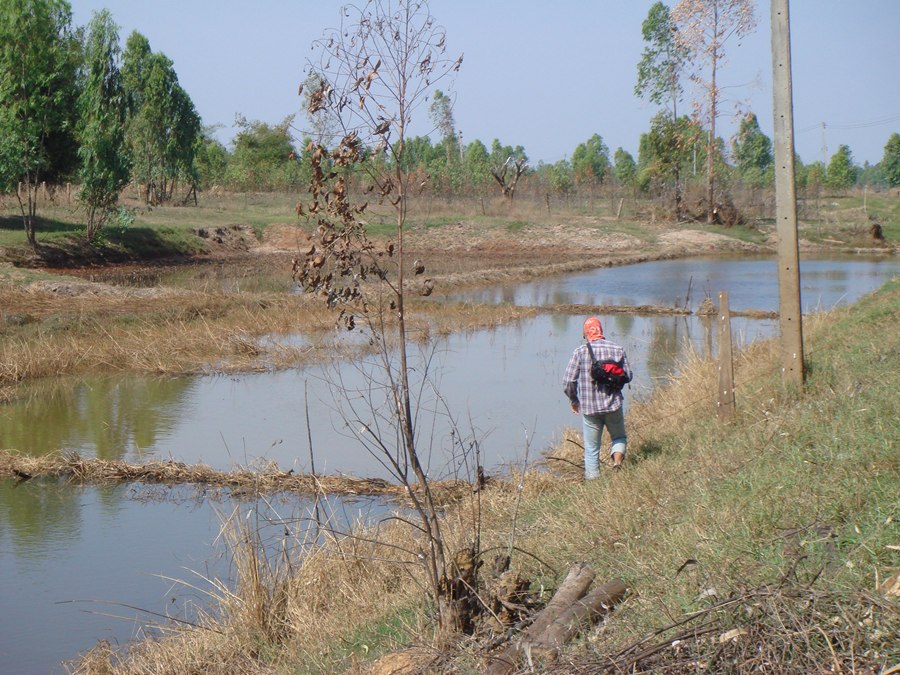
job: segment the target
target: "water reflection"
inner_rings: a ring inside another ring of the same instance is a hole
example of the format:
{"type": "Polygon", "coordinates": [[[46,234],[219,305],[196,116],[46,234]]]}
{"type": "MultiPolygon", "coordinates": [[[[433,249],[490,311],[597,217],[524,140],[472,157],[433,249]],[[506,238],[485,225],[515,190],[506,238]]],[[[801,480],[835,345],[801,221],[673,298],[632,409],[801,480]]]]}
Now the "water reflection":
{"type": "Polygon", "coordinates": [[[104,459],[121,459],[127,455],[140,458],[144,450],[156,446],[160,436],[165,436],[179,420],[191,415],[189,397],[194,381],[188,378],[158,378],[89,377],[42,382],[28,388],[24,396],[0,408],[0,448],[14,448],[29,455],[40,455],[60,449],[82,452],[104,459]]]}
{"type": "Polygon", "coordinates": [[[81,522],[81,512],[77,492],[70,490],[45,490],[26,483],[18,484],[6,480],[4,489],[0,489],[0,513],[4,514],[0,522],[0,541],[6,542],[22,562],[43,559],[62,542],[70,538],[79,538],[81,522]]]}
{"type": "MultiPolygon", "coordinates": [[[[171,459],[226,469],[258,461],[275,461],[283,467],[307,472],[314,463],[317,471],[391,478],[379,454],[366,451],[360,425],[378,426],[380,435],[396,453],[401,445],[383,410],[391,409],[380,365],[372,359],[269,373],[165,379],[150,377],[93,378],[77,383],[41,384],[16,403],[0,408],[3,446],[37,455],[61,449],[106,458],[171,459]]],[[[527,444],[535,452],[551,444],[573,420],[561,389],[562,372],[573,348],[580,342],[582,317],[547,313],[519,323],[439,339],[410,353],[412,384],[416,394],[421,447],[432,476],[454,476],[464,469],[458,452],[461,444],[477,439],[483,464],[490,469],[521,459],[527,444]]],[[[643,317],[616,315],[604,319],[608,336],[626,346],[636,378],[629,395],[645,395],[659,379],[674,371],[688,347],[702,351],[714,348],[714,324],[696,317],[643,317]]],[[[732,327],[737,345],[774,334],[775,322],[736,318],[732,327]]]]}
{"type": "MultiPolygon", "coordinates": [[[[770,311],[778,309],[778,290],[777,267],[774,259],[731,260],[696,258],[606,268],[564,277],[449,294],[447,300],[486,303],[503,302],[516,305],[543,306],[554,304],[629,305],[650,304],[675,307],[689,306],[695,308],[706,295],[715,299],[719,291],[729,291],[731,309],[738,310],[756,309],[770,311]]],[[[801,298],[804,311],[813,311],[855,301],[900,272],[900,262],[892,258],[869,259],[855,257],[836,260],[801,260],[801,298]]]]}
{"type": "MultiPolygon", "coordinates": [[[[16,485],[11,481],[0,481],[0,592],[0,670],[4,673],[63,673],[62,662],[92,647],[101,638],[122,646],[136,636],[156,634],[152,627],[163,622],[159,615],[194,621],[200,609],[209,608],[213,577],[231,585],[235,574],[219,531],[230,518],[251,522],[272,555],[281,550],[297,551],[315,540],[310,504],[300,501],[234,502],[191,498],[189,489],[181,499],[160,501],[143,498],[139,490],[129,485],[87,489],[55,482],[33,481],[16,485]]],[[[347,501],[329,497],[319,508],[332,527],[343,530],[356,521],[377,519],[386,507],[370,500],[347,501]]]]}

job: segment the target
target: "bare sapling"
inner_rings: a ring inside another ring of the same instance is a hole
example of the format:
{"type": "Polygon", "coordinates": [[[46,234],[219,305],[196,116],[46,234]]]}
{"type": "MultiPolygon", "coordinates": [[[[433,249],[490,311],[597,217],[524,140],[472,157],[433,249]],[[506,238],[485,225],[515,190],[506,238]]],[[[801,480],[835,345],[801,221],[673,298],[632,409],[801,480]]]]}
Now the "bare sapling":
{"type": "Polygon", "coordinates": [[[409,490],[425,550],[411,553],[424,564],[429,596],[436,606],[440,628],[446,634],[465,629],[470,623],[466,615],[475,593],[473,573],[477,551],[467,546],[465,557],[473,562],[460,563],[460,554],[448,550],[441,528],[440,506],[433,495],[422,459],[416,423],[422,389],[414,392],[410,380],[406,302],[409,293],[430,294],[435,286],[421,261],[407,262],[403,235],[406,226],[410,177],[405,168],[405,140],[416,109],[426,101],[435,84],[457,71],[463,59],[446,56],[445,31],[434,22],[427,3],[408,0],[372,0],[361,7],[347,5],[341,11],[341,24],[315,43],[321,59],[308,68],[318,76],[315,90],[306,94],[309,116],[327,115],[340,120],[343,136],[335,148],[311,141],[308,149],[312,170],[309,199],[297,204],[297,213],[315,228],[310,242],[294,261],[294,278],[306,292],[318,294],[329,308],[340,310],[340,320],[347,329],[364,331],[379,358],[380,376],[370,375],[370,392],[387,391],[390,412],[385,415],[369,397],[366,414],[358,414],[343,383],[335,388],[349,400],[349,419],[363,444],[409,490]],[[393,242],[375,245],[369,238],[363,217],[370,199],[393,206],[395,227],[393,242]]]}

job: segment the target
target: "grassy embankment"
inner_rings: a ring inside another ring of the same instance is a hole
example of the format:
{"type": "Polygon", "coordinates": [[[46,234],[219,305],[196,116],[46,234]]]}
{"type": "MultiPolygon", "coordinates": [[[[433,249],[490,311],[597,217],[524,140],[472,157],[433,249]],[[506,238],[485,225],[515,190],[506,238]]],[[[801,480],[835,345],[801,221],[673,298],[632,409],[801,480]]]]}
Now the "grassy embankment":
{"type": "MultiPolygon", "coordinates": [[[[236,224],[248,225],[259,235],[272,223],[296,222],[294,206],[303,193],[265,193],[202,195],[198,206],[165,206],[148,208],[124,195],[122,204],[129,214],[127,223],[111,221],[103,231],[98,247],[102,258],[143,260],[164,257],[203,254],[207,245],[193,233],[199,227],[221,227],[236,224]]],[[[532,225],[561,222],[588,216],[604,222],[608,229],[641,237],[651,219],[652,206],[649,200],[626,198],[620,218],[616,218],[618,199],[567,199],[546,209],[543,200],[531,201],[523,196],[511,204],[496,198],[484,200],[458,198],[453,201],[413,196],[409,210],[410,225],[438,230],[461,221],[472,222],[477,230],[500,229],[513,233],[532,225]]],[[[843,196],[824,195],[817,201],[807,200],[801,210],[800,237],[812,243],[839,244],[854,247],[871,245],[868,229],[872,221],[880,223],[889,242],[900,240],[900,199],[887,193],[843,196]]],[[[42,200],[39,205],[37,231],[39,245],[51,250],[77,250],[78,240],[84,229],[83,216],[74,198],[67,200],[62,193],[54,201],[42,200]]],[[[26,257],[24,233],[18,206],[13,196],[0,194],[0,255],[19,260],[26,257]]],[[[690,222],[687,227],[710,230],[756,242],[762,241],[760,234],[773,230],[772,218],[750,219],[751,228],[723,228],[690,222]]],[[[389,209],[372,204],[366,214],[372,236],[390,235],[395,217],[389,209]]]]}
{"type": "MultiPolygon", "coordinates": [[[[715,420],[715,365],[698,359],[687,364],[682,375],[630,411],[630,462],[625,471],[585,485],[567,462],[548,462],[551,466],[570,466],[569,475],[532,471],[521,477],[521,496],[513,484],[502,483],[480,493],[481,545],[488,562],[514,542],[513,568],[532,581],[531,589],[545,601],[572,562],[587,561],[597,570],[599,581],[622,577],[630,594],[601,627],[587,630],[564,654],[560,672],[880,672],[900,663],[900,606],[878,588],[900,569],[900,463],[898,421],[900,354],[900,281],[895,280],[854,306],[808,319],[805,328],[809,380],[801,397],[782,390],[775,342],[754,345],[736,357],[737,419],[724,427],[715,420]]],[[[438,652],[428,650],[432,627],[416,585],[419,568],[396,560],[413,547],[405,527],[383,526],[374,541],[366,537],[333,542],[300,561],[263,563],[252,534],[235,526],[237,589],[223,589],[205,629],[178,631],[161,641],[139,643],[110,670],[107,647],[99,647],[81,664],[83,672],[333,673],[356,668],[382,654],[411,645],[424,672],[483,672],[481,640],[469,639],[438,652]]],[[[447,514],[448,545],[461,547],[471,536],[473,502],[447,514]]],[[[568,442],[556,454],[578,463],[579,449],[568,442]]]]}

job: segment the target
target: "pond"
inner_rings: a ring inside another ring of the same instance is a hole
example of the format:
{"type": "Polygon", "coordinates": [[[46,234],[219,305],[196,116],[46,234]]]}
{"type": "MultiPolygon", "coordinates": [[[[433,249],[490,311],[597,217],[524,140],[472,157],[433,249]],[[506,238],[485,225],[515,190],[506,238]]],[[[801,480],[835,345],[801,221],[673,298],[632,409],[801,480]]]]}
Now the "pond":
{"type": "MultiPolygon", "coordinates": [[[[310,504],[297,500],[235,504],[222,494],[206,494],[201,490],[138,487],[76,488],[40,481],[21,483],[0,482],[0,607],[0,661],[5,672],[61,672],[61,662],[105,639],[118,645],[141,633],[161,615],[189,621],[207,603],[213,577],[229,578],[230,568],[217,535],[234,510],[260,518],[270,538],[292,540],[307,527],[310,504]],[[193,588],[172,582],[185,579],[193,588]]],[[[358,425],[379,420],[385,403],[378,393],[379,369],[364,361],[243,375],[179,378],[93,377],[42,383],[0,410],[0,446],[36,455],[63,449],[88,456],[135,461],[170,459],[223,469],[272,461],[284,469],[309,470],[380,478],[388,475],[380,461],[360,447],[358,425]],[[351,394],[348,401],[335,396],[338,383],[351,394]]],[[[542,312],[529,320],[435,340],[412,353],[414,380],[421,385],[419,439],[430,476],[447,477],[464,473],[460,445],[474,440],[488,473],[533,459],[579,421],[569,410],[560,386],[565,363],[580,339],[582,316],[542,312]]],[[[777,283],[774,262],[766,260],[693,260],[633,265],[454,296],[461,302],[506,302],[542,306],[559,303],[697,305],[704,296],[728,290],[733,309],[777,309],[777,283]]],[[[715,349],[715,322],[707,317],[604,316],[606,335],[624,345],[637,376],[626,400],[645,396],[676,367],[690,346],[701,352],[715,349]]],[[[808,310],[856,300],[900,271],[895,259],[803,262],[803,306],[808,310]]],[[[386,507],[371,500],[332,500],[324,506],[347,522],[374,517],[386,507]]],[[[738,345],[777,334],[777,321],[734,318],[732,330],[738,345]]]]}

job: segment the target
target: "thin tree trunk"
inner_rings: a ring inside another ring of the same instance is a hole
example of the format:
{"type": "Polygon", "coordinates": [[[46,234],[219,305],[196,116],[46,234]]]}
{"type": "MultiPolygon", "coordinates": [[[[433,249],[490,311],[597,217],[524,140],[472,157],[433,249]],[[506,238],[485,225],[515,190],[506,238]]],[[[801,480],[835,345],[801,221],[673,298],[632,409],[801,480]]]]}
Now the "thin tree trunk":
{"type": "Polygon", "coordinates": [[[714,16],[713,25],[714,29],[711,62],[710,115],[710,128],[707,151],[707,223],[711,225],[714,221],[715,204],[714,199],[714,162],[715,132],[717,105],[716,72],[717,68],[718,44],[718,9],[715,5],[713,9],[714,16]]]}

